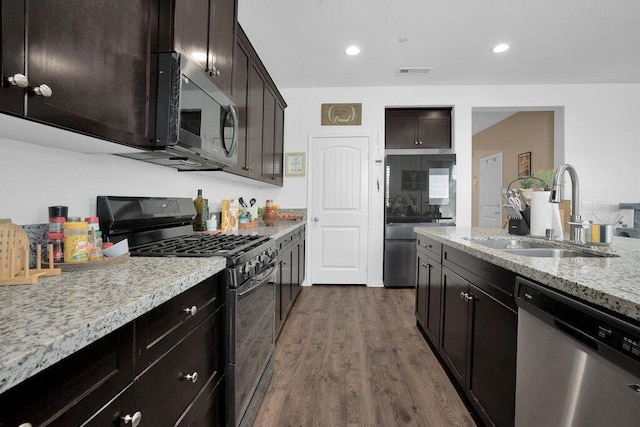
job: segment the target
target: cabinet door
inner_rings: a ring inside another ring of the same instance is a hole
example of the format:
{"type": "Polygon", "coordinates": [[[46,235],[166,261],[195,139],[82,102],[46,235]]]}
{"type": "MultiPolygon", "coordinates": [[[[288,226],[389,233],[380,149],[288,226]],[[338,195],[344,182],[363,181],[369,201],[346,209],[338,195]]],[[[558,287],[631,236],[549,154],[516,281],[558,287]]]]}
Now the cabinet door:
{"type": "Polygon", "coordinates": [[[418,148],[416,134],[416,119],[415,115],[388,112],[386,116],[385,129],[385,148],[418,148]]]}
{"type": "Polygon", "coordinates": [[[209,24],[209,0],[175,0],[174,28],[174,49],[178,52],[186,54],[204,70],[207,68],[207,51],[209,24]]]}
{"type": "Polygon", "coordinates": [[[265,84],[263,107],[263,128],[262,151],[262,179],[268,182],[273,181],[274,175],[274,147],[275,125],[275,108],[276,102],[274,96],[265,84]]]}
{"type": "Polygon", "coordinates": [[[282,321],[282,304],[281,300],[282,290],[282,263],[281,259],[278,263],[278,268],[276,269],[275,288],[275,327],[276,335],[278,335],[281,327],[282,321]]]}
{"type": "Polygon", "coordinates": [[[284,145],[284,107],[276,101],[275,116],[275,132],[274,141],[273,164],[273,176],[276,185],[283,186],[283,167],[284,145]]]}
{"type": "Polygon", "coordinates": [[[288,313],[292,299],[292,250],[289,245],[285,251],[281,265],[282,280],[281,293],[281,318],[284,322],[288,313]]]}
{"type": "Polygon", "coordinates": [[[464,299],[463,294],[467,294],[468,290],[468,282],[457,274],[444,267],[442,268],[443,296],[442,334],[440,348],[441,355],[460,385],[464,386],[465,382],[467,357],[468,309],[468,302],[464,299]]]}
{"type": "Polygon", "coordinates": [[[425,254],[424,254],[419,250],[417,251],[416,282],[416,303],[415,312],[417,321],[424,330],[426,327],[428,292],[429,268],[428,260],[425,254]]]}
{"type": "Polygon", "coordinates": [[[24,114],[24,105],[25,89],[10,83],[8,78],[12,78],[16,74],[25,74],[25,48],[24,41],[25,37],[24,14],[24,1],[14,1],[0,0],[0,72],[1,76],[0,97],[0,111],[20,115],[24,114]]]}
{"type": "Polygon", "coordinates": [[[444,112],[438,115],[433,114],[425,116],[418,117],[418,131],[417,136],[419,148],[451,148],[451,120],[450,116],[445,116],[444,112]]]}
{"type": "Polygon", "coordinates": [[[262,173],[262,156],[264,93],[265,84],[260,72],[255,64],[251,63],[249,68],[248,85],[247,110],[247,153],[246,151],[247,163],[246,167],[249,175],[256,178],[260,177],[262,173]]]}
{"type": "Polygon", "coordinates": [[[122,143],[149,144],[150,133],[148,101],[151,96],[151,37],[154,2],[150,0],[141,1],[117,0],[106,2],[90,2],[79,0],[42,0],[27,2],[29,9],[27,16],[29,84],[32,88],[45,84],[53,91],[51,97],[29,96],[27,115],[36,120],[122,143]]]}
{"type": "Polygon", "coordinates": [[[227,95],[231,95],[232,77],[232,68],[234,55],[236,15],[236,0],[211,0],[211,13],[209,35],[209,41],[208,68],[211,72],[210,77],[221,91],[227,95]]]}
{"type": "Polygon", "coordinates": [[[236,105],[236,110],[238,118],[238,164],[228,170],[241,175],[245,170],[247,162],[247,120],[248,112],[247,105],[249,74],[249,55],[239,40],[234,53],[233,78],[233,91],[232,95],[236,105]]]}
{"type": "Polygon", "coordinates": [[[472,337],[470,344],[470,357],[471,363],[468,389],[472,398],[483,410],[483,416],[489,419],[496,426],[513,426],[515,417],[516,348],[517,338],[517,313],[511,309],[500,303],[475,286],[470,284],[471,295],[474,297],[471,323],[472,337]]]}
{"type": "Polygon", "coordinates": [[[291,257],[291,266],[292,274],[291,272],[292,282],[292,289],[291,294],[292,304],[296,298],[300,290],[299,265],[299,258],[300,254],[299,249],[300,241],[301,240],[297,239],[292,248],[291,257]]]}

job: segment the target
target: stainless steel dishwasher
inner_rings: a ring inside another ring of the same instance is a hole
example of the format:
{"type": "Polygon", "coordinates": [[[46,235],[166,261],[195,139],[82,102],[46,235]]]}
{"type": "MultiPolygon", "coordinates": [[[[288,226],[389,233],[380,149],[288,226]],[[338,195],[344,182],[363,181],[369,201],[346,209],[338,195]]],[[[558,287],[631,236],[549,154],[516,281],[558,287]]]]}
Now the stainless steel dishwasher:
{"type": "Polygon", "coordinates": [[[516,395],[516,427],[549,426],[638,426],[640,422],[640,326],[616,317],[523,278],[516,278],[516,301],[519,307],[518,322],[516,395]]]}

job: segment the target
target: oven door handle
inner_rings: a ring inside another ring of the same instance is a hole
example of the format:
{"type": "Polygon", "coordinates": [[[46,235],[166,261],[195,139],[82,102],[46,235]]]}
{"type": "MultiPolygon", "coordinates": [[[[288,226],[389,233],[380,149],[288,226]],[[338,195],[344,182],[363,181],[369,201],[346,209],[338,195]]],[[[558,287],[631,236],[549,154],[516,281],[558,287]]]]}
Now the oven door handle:
{"type": "Polygon", "coordinates": [[[255,277],[251,279],[254,284],[242,292],[238,293],[238,299],[252,292],[256,289],[261,286],[268,277],[272,275],[276,268],[276,265],[274,265],[266,271],[255,277]]]}

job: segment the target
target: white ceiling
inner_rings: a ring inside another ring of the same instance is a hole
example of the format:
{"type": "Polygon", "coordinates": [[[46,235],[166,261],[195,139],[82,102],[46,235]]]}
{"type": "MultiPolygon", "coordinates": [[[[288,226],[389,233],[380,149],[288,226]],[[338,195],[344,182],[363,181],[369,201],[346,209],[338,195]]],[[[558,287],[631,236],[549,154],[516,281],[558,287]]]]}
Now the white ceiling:
{"type": "Polygon", "coordinates": [[[394,0],[239,0],[239,20],[278,87],[282,88],[432,85],[618,83],[640,83],[640,0],[394,0]],[[434,67],[426,76],[399,77],[395,74],[398,67],[423,67],[434,67]],[[499,42],[510,42],[511,48],[506,54],[493,54],[490,49],[499,42]],[[361,55],[348,57],[343,51],[351,44],[360,45],[361,55]],[[397,41],[402,35],[409,38],[404,44],[397,41]]]}

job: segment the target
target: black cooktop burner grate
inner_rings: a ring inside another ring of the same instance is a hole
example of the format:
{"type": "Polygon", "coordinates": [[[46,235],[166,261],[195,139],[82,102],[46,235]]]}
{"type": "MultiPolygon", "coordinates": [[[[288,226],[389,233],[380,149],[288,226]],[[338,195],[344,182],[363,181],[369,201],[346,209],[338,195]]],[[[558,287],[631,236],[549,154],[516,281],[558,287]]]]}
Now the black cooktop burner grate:
{"type": "Polygon", "coordinates": [[[161,240],[140,245],[130,248],[131,255],[141,256],[182,256],[187,257],[210,256],[225,256],[238,255],[251,248],[262,243],[267,238],[256,235],[225,235],[221,234],[215,235],[203,234],[197,234],[181,236],[161,240]]]}

